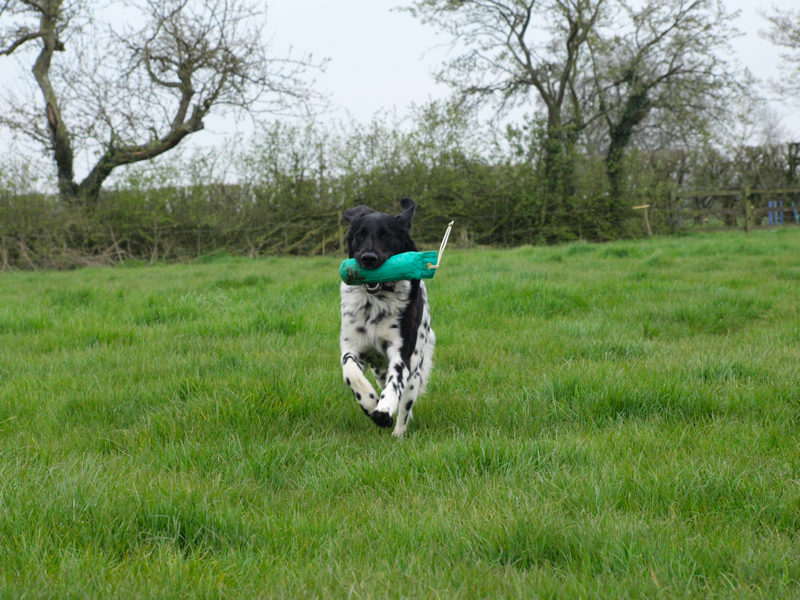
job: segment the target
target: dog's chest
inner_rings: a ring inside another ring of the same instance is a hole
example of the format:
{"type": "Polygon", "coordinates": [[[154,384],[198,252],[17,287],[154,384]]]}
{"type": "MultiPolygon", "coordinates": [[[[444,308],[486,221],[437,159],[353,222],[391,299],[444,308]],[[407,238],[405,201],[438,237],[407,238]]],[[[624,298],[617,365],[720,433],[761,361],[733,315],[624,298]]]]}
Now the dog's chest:
{"type": "Polygon", "coordinates": [[[385,354],[386,344],[399,344],[401,340],[400,326],[401,316],[408,303],[410,284],[405,281],[397,282],[394,292],[384,291],[374,295],[368,294],[362,286],[353,286],[341,285],[341,301],[342,317],[341,341],[343,346],[378,349],[385,354]]]}

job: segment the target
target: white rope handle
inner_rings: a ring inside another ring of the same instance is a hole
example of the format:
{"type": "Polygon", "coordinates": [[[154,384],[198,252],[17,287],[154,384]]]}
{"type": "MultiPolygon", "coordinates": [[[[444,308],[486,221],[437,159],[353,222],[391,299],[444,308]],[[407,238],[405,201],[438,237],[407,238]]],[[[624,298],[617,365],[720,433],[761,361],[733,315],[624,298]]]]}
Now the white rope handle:
{"type": "Polygon", "coordinates": [[[429,263],[427,265],[429,269],[437,269],[441,264],[442,256],[445,248],[448,241],[449,237],[454,221],[451,221],[448,225],[447,229],[443,238],[439,251],[437,259],[437,264],[433,265],[429,263]]]}

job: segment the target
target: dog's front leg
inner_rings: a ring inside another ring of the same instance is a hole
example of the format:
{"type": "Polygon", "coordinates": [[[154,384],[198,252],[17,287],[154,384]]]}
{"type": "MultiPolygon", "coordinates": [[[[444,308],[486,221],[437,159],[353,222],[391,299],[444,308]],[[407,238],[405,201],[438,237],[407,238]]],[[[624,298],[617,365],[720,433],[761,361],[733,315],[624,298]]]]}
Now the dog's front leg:
{"type": "Polygon", "coordinates": [[[388,370],[385,387],[382,392],[376,409],[370,416],[375,423],[382,427],[390,427],[394,424],[393,417],[398,409],[399,403],[408,381],[409,371],[403,360],[399,350],[391,351],[390,349],[388,370]]]}
{"type": "Polygon", "coordinates": [[[345,350],[342,354],[341,360],[343,372],[343,377],[345,382],[352,390],[361,408],[367,415],[371,415],[375,409],[378,403],[376,391],[364,374],[364,370],[367,366],[359,353],[353,350],[345,350]]]}

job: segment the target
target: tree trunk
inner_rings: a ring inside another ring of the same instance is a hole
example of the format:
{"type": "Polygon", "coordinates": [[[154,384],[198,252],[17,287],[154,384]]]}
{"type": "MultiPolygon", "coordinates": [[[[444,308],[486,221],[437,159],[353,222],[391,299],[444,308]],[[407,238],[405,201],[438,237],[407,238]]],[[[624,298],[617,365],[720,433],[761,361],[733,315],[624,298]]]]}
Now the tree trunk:
{"type": "Polygon", "coordinates": [[[540,219],[540,226],[544,226],[548,211],[551,225],[558,213],[563,210],[569,196],[574,193],[574,166],[571,155],[573,137],[570,132],[570,126],[562,126],[560,115],[560,107],[549,109],[547,128],[543,142],[543,154],[544,196],[540,219]]]}
{"type": "Polygon", "coordinates": [[[606,208],[606,216],[612,224],[618,223],[623,215],[623,201],[622,197],[624,192],[623,177],[624,177],[623,164],[626,149],[629,144],[635,129],[647,116],[650,110],[650,104],[647,98],[647,90],[641,90],[630,95],[626,102],[618,122],[610,126],[609,134],[610,142],[605,161],[610,190],[608,204],[606,208]]]}
{"type": "Polygon", "coordinates": [[[43,94],[46,106],[46,115],[57,168],[59,193],[71,202],[77,201],[78,189],[74,182],[73,152],[71,146],[69,132],[62,118],[56,95],[50,80],[49,73],[53,52],[64,50],[57,38],[56,26],[62,0],[52,0],[44,5],[40,25],[43,43],[43,47],[34,65],[32,71],[43,94]]]}

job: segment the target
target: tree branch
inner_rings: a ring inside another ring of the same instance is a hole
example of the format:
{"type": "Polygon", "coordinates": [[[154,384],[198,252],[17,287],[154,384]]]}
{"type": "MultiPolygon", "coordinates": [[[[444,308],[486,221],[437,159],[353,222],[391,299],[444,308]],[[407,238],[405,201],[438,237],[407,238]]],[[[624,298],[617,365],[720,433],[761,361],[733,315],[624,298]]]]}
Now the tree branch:
{"type": "Polygon", "coordinates": [[[11,45],[4,49],[0,50],[0,56],[10,56],[13,52],[26,43],[35,39],[43,38],[42,32],[28,32],[14,40],[11,45]]]}

